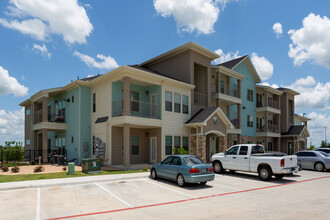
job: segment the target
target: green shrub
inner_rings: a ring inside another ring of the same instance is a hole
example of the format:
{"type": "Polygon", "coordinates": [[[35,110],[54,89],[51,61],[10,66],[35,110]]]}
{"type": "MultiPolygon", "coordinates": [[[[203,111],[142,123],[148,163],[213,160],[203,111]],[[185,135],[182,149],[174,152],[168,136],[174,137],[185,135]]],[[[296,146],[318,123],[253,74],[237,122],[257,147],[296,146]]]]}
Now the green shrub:
{"type": "Polygon", "coordinates": [[[182,148],[177,147],[173,149],[173,153],[176,154],[188,154],[188,151],[183,148],[182,148]]]}
{"type": "Polygon", "coordinates": [[[3,172],[8,172],[9,170],[9,168],[5,165],[4,164],[1,168],[3,172]]]}
{"type": "Polygon", "coordinates": [[[67,170],[67,169],[66,165],[65,167],[62,168],[64,172],[65,171],[67,170]]]}
{"type": "Polygon", "coordinates": [[[18,173],[20,169],[20,167],[18,166],[14,166],[11,168],[11,172],[16,173],[18,173]]]}
{"type": "Polygon", "coordinates": [[[143,171],[148,171],[148,169],[149,168],[145,167],[144,166],[143,171]]]}
{"type": "Polygon", "coordinates": [[[35,174],[36,172],[40,172],[44,171],[44,167],[40,165],[34,168],[34,170],[35,174]]]}

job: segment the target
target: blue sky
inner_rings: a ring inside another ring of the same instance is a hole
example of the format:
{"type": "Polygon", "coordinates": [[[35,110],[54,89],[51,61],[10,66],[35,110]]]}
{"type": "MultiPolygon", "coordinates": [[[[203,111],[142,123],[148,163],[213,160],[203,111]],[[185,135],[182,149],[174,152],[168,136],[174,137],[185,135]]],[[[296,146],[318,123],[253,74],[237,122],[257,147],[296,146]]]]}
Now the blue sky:
{"type": "Polygon", "coordinates": [[[120,65],[137,64],[187,42],[193,41],[223,56],[218,62],[247,54],[251,57],[264,83],[274,86],[288,86],[302,93],[296,100],[296,113],[304,113],[313,120],[309,124],[309,129],[312,136],[312,143],[318,145],[324,138],[324,127],[328,126],[328,141],[330,137],[330,82],[329,78],[330,60],[330,15],[330,4],[327,0],[311,1],[304,0],[280,1],[248,0],[168,0],[140,1],[126,0],[116,1],[100,0],[96,1],[78,0],[54,0],[50,3],[45,0],[2,0],[0,6],[0,79],[3,83],[0,87],[0,145],[6,139],[23,140],[23,114],[18,104],[40,90],[64,85],[75,79],[106,72],[120,65]]]}

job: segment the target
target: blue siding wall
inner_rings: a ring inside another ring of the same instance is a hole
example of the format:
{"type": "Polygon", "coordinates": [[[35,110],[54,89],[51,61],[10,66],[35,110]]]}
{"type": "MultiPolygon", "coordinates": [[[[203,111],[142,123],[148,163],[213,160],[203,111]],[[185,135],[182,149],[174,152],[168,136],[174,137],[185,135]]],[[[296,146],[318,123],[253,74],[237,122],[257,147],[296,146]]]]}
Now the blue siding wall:
{"type": "Polygon", "coordinates": [[[91,89],[88,87],[81,87],[81,97],[80,110],[81,108],[80,117],[80,154],[81,156],[79,161],[81,162],[81,160],[85,158],[89,158],[91,155],[91,89]]]}
{"type": "Polygon", "coordinates": [[[233,70],[244,75],[245,77],[242,81],[241,85],[242,103],[241,114],[241,118],[242,136],[256,136],[256,83],[249,70],[244,61],[233,70]],[[253,118],[253,127],[247,127],[247,115],[251,115],[253,118]],[[253,102],[247,100],[247,90],[249,89],[253,91],[253,102]],[[242,108],[245,107],[245,109],[242,108]]]}

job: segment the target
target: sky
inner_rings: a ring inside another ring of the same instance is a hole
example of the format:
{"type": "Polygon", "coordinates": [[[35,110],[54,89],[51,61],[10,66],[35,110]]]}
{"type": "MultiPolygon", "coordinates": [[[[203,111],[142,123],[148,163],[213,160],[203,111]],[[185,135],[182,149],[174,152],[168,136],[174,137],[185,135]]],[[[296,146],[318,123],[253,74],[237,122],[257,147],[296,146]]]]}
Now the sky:
{"type": "Polygon", "coordinates": [[[1,0],[0,5],[0,144],[7,140],[24,141],[24,110],[18,105],[40,90],[66,85],[75,79],[105,73],[121,65],[138,64],[160,54],[190,41],[194,42],[222,56],[213,63],[220,63],[244,55],[249,55],[262,80],[262,84],[278,87],[289,87],[301,93],[295,100],[295,111],[312,119],[307,125],[311,136],[307,143],[319,146],[321,141],[325,139],[325,127],[327,127],[327,139],[330,139],[330,23],[330,2],[326,0],[311,1],[307,0],[280,0],[276,1],[254,0],[155,0],[145,1],[124,0],[116,1],[100,0],[96,1],[80,0],[1,0]]]}

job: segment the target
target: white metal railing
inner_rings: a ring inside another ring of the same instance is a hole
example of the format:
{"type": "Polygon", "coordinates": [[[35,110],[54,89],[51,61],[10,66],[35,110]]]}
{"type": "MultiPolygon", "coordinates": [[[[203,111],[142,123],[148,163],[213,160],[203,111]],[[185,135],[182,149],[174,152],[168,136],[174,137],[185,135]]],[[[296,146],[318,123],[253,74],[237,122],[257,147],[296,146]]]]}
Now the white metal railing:
{"type": "MultiPolygon", "coordinates": [[[[160,112],[161,106],[158,104],[150,103],[148,102],[131,100],[130,103],[130,115],[133,116],[139,117],[150,118],[160,119],[160,112]]],[[[113,117],[122,116],[123,114],[123,100],[120,100],[112,102],[112,115],[113,117]]]]}

